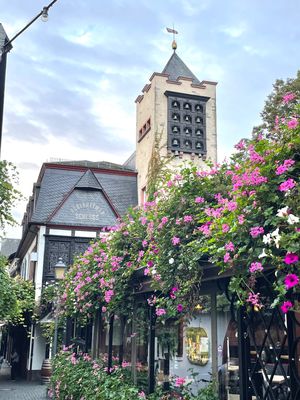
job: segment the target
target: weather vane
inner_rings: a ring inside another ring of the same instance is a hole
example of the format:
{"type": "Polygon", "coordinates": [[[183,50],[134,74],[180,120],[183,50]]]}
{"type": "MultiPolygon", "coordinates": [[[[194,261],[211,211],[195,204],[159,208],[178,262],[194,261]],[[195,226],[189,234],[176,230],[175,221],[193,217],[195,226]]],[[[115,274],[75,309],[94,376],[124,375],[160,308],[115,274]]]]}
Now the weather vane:
{"type": "Polygon", "coordinates": [[[178,31],[174,30],[174,26],[173,24],[173,29],[167,27],[166,29],[168,33],[172,33],[173,35],[172,49],[173,49],[175,53],[175,51],[177,48],[177,44],[175,38],[175,34],[178,34],[178,31]]]}

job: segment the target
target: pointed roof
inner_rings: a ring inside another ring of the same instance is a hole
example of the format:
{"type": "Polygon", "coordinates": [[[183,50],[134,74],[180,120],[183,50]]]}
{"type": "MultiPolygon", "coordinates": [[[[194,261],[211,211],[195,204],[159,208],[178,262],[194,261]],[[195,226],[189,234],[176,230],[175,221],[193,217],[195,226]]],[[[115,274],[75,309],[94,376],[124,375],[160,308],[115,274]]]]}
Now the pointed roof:
{"type": "Polygon", "coordinates": [[[76,183],[75,188],[80,189],[85,189],[102,190],[102,188],[99,182],[92,171],[89,168],[79,180],[77,184],[76,183]]]}
{"type": "Polygon", "coordinates": [[[164,74],[168,74],[170,80],[176,81],[179,77],[192,78],[194,84],[200,84],[200,82],[198,79],[190,70],[181,59],[177,54],[175,51],[173,53],[162,72],[164,74]]]}

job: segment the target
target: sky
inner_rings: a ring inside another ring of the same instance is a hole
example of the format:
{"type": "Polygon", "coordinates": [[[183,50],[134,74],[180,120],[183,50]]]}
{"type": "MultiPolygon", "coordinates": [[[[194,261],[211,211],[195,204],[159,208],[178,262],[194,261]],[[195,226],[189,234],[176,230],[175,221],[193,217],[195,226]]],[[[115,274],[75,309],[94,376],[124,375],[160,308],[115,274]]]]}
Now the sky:
{"type": "MultiPolygon", "coordinates": [[[[172,36],[166,32],[166,27],[174,27],[179,33],[176,38],[178,44],[177,53],[199,80],[218,81],[217,93],[218,157],[220,161],[229,156],[239,139],[251,135],[252,127],[260,123],[260,113],[276,79],[294,78],[300,66],[300,26],[299,22],[300,0],[88,0],[58,0],[49,11],[49,18],[46,23],[38,19],[14,41],[13,48],[7,56],[6,85],[1,157],[16,164],[19,172],[19,188],[26,198],[32,194],[32,188],[43,162],[54,160],[76,160],[107,161],[122,163],[131,155],[135,148],[135,100],[153,72],[161,72],[172,54],[171,46],[172,36]]],[[[0,0],[0,21],[10,39],[48,4],[51,0],[0,0]]],[[[26,201],[22,201],[14,208],[14,217],[20,222],[25,211],[26,201]]],[[[7,229],[7,237],[21,237],[21,227],[7,229]]]]}

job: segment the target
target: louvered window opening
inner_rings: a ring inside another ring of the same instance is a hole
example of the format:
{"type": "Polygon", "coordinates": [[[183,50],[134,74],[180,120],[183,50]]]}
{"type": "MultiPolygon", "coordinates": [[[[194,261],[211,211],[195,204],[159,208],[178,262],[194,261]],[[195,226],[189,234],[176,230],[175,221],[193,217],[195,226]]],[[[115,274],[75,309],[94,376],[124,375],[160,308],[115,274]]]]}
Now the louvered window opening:
{"type": "Polygon", "coordinates": [[[179,153],[193,153],[200,156],[204,156],[207,152],[206,139],[206,103],[209,98],[170,92],[166,92],[168,99],[168,150],[171,150],[175,155],[179,155],[179,153]]]}

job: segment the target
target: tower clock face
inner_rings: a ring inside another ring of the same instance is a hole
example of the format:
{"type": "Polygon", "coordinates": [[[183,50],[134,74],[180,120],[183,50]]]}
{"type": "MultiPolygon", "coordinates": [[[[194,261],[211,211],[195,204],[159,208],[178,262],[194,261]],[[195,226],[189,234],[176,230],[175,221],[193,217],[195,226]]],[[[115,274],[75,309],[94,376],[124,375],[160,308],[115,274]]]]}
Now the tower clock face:
{"type": "Polygon", "coordinates": [[[201,156],[206,155],[206,104],[209,98],[205,97],[167,91],[165,94],[168,100],[168,149],[177,154],[180,152],[185,153],[193,153],[201,156]]]}

